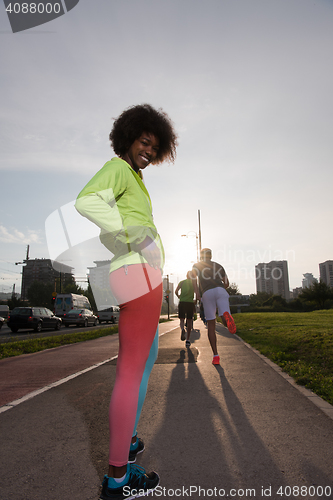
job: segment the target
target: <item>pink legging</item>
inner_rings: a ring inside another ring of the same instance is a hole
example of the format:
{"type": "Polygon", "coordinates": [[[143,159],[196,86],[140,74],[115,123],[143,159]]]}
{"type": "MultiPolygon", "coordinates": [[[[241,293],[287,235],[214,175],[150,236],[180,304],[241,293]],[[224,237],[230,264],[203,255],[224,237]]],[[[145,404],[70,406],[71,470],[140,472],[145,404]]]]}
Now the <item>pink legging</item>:
{"type": "Polygon", "coordinates": [[[115,466],[120,467],[127,464],[131,440],[136,416],[140,384],[152,343],[154,339],[159,320],[163,295],[162,279],[160,270],[156,270],[148,265],[135,264],[120,268],[110,274],[110,287],[120,306],[119,331],[119,351],[116,372],[116,378],[111,398],[109,410],[110,441],[109,464],[115,466]]]}

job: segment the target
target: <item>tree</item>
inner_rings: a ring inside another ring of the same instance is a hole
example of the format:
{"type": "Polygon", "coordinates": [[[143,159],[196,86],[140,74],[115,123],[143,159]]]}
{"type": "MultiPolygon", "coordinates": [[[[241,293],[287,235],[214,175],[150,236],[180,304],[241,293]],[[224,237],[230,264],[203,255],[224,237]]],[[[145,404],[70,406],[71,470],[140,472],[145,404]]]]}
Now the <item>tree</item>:
{"type": "Polygon", "coordinates": [[[84,289],[83,289],[78,285],[74,282],[69,282],[71,283],[67,283],[64,287],[64,289],[62,293],[72,293],[82,295],[85,293],[84,289]]]}
{"type": "Polygon", "coordinates": [[[287,303],[285,299],[280,295],[273,295],[268,298],[268,299],[264,301],[262,305],[265,306],[270,306],[274,308],[275,310],[279,310],[281,311],[286,309],[287,307],[287,303]]]}
{"type": "Polygon", "coordinates": [[[97,306],[94,297],[92,289],[89,280],[88,282],[88,289],[85,291],[83,291],[83,295],[85,295],[88,299],[91,305],[94,312],[97,312],[97,306]]]}
{"type": "Polygon", "coordinates": [[[319,309],[325,308],[325,303],[330,300],[333,300],[333,290],[324,283],[325,282],[320,281],[319,283],[313,283],[310,287],[303,289],[299,296],[300,299],[305,302],[313,302],[317,305],[319,309]]]}
{"type": "Polygon", "coordinates": [[[237,284],[235,283],[230,283],[226,290],[227,291],[229,295],[241,295],[241,293],[239,289],[237,284]]]}
{"type": "Polygon", "coordinates": [[[26,303],[19,298],[12,296],[11,299],[8,299],[7,304],[8,305],[10,310],[12,310],[16,307],[21,307],[26,305],[26,303]]]}
{"type": "Polygon", "coordinates": [[[250,305],[254,307],[260,307],[264,305],[262,304],[270,298],[273,295],[266,292],[257,292],[257,294],[251,294],[250,297],[250,305]]]}
{"type": "Polygon", "coordinates": [[[27,292],[27,296],[30,306],[40,306],[50,308],[52,303],[52,293],[54,289],[54,285],[51,283],[45,283],[37,281],[34,281],[29,288],[27,292]]]}
{"type": "Polygon", "coordinates": [[[60,273],[58,277],[55,278],[55,289],[54,291],[58,293],[76,293],[80,294],[82,292],[78,291],[76,292],[75,290],[80,287],[77,286],[73,275],[69,276],[64,274],[65,273],[60,273]]]}

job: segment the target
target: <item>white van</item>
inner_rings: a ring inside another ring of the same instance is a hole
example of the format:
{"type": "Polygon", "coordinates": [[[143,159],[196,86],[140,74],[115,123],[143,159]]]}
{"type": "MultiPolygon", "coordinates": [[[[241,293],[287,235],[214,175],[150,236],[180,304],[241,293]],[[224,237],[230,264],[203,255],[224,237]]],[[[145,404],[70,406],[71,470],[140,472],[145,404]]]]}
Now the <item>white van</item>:
{"type": "Polygon", "coordinates": [[[0,317],[7,318],[8,318],[9,310],[9,306],[7,305],[0,305],[0,317]]]}
{"type": "Polygon", "coordinates": [[[109,323],[110,322],[114,324],[118,322],[119,320],[119,316],[120,310],[119,306],[111,306],[97,312],[98,320],[100,324],[103,322],[109,323]]]}
{"type": "Polygon", "coordinates": [[[58,293],[55,300],[54,309],[54,314],[59,317],[63,317],[67,312],[73,309],[84,309],[93,310],[88,299],[87,296],[70,293],[63,293],[65,294],[58,293]]]}

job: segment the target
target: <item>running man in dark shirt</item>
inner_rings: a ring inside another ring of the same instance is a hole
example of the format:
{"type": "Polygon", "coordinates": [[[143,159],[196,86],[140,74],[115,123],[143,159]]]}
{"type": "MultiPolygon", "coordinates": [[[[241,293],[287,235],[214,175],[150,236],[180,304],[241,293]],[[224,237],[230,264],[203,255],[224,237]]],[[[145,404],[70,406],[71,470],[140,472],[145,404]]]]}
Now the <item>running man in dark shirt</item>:
{"type": "Polygon", "coordinates": [[[212,254],[210,249],[206,248],[201,250],[200,256],[201,260],[195,264],[192,269],[192,275],[194,288],[197,298],[200,294],[204,310],[205,315],[208,325],[208,338],[213,351],[213,364],[220,364],[220,359],[217,350],[216,334],[215,330],[216,316],[216,309],[223,323],[228,329],[230,333],[236,333],[236,326],[230,313],[229,300],[229,295],[226,290],[229,285],[229,281],[223,266],[211,260],[212,254]],[[199,294],[197,278],[199,282],[199,294]]]}

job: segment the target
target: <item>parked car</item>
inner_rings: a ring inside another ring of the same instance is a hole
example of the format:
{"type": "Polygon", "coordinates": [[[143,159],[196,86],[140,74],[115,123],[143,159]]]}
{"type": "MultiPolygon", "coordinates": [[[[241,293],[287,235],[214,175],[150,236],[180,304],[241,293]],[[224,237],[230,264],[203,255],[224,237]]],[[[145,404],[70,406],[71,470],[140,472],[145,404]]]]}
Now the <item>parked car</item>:
{"type": "Polygon", "coordinates": [[[114,323],[118,322],[119,318],[120,309],[119,306],[112,306],[105,309],[101,310],[97,312],[98,319],[100,324],[104,322],[108,323],[110,322],[114,324],[114,323]]]}
{"type": "Polygon", "coordinates": [[[0,330],[5,322],[5,319],[2,317],[0,317],[0,330]]]}
{"type": "Polygon", "coordinates": [[[68,328],[71,324],[75,324],[77,326],[83,326],[87,327],[92,325],[96,327],[98,318],[94,315],[92,311],[85,309],[74,309],[63,315],[63,324],[68,328]]]}
{"type": "Polygon", "coordinates": [[[10,313],[8,317],[7,324],[13,333],[15,333],[20,329],[31,329],[38,333],[43,329],[52,329],[59,330],[62,323],[62,319],[54,315],[51,310],[43,307],[15,307],[10,313]]]}

